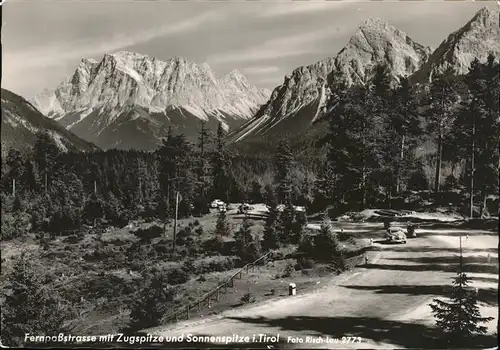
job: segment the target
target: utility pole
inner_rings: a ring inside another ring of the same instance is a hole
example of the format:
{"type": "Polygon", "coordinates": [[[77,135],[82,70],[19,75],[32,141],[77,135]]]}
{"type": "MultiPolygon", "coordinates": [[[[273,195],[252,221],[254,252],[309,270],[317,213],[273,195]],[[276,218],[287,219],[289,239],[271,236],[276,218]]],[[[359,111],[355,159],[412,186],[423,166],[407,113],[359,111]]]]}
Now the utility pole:
{"type": "Polygon", "coordinates": [[[471,141],[471,172],[470,177],[471,175],[470,182],[470,216],[471,220],[473,218],[474,210],[474,187],[475,165],[475,144],[476,122],[476,117],[474,113],[473,118],[472,134],[471,136],[472,140],[471,141]]]}
{"type": "Polygon", "coordinates": [[[12,193],[13,197],[15,197],[16,187],[15,189],[16,184],[15,182],[15,178],[11,181],[13,181],[12,188],[12,193]]]}
{"type": "Polygon", "coordinates": [[[94,194],[97,195],[97,187],[96,180],[94,180],[94,194]]]}
{"type": "Polygon", "coordinates": [[[177,192],[176,195],[176,200],[175,211],[174,222],[173,241],[173,252],[175,255],[176,247],[176,238],[177,228],[178,210],[179,196],[179,192],[177,192]]]}
{"type": "Polygon", "coordinates": [[[138,190],[139,194],[139,200],[141,204],[143,203],[142,186],[141,176],[142,174],[142,168],[143,170],[142,164],[139,158],[137,160],[137,167],[138,171],[137,174],[139,182],[138,190]]]}
{"type": "Polygon", "coordinates": [[[44,174],[45,182],[45,193],[46,195],[48,190],[48,186],[47,169],[47,155],[45,154],[44,174]]]}

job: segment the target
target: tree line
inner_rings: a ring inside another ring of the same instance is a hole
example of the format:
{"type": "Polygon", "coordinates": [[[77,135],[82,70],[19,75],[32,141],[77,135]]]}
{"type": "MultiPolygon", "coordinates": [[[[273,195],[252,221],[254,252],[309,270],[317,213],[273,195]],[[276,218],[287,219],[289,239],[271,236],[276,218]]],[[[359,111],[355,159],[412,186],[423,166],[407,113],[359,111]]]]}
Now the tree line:
{"type": "Polygon", "coordinates": [[[491,54],[483,65],[477,59],[473,61],[468,74],[460,76],[449,70],[434,78],[428,85],[413,85],[405,78],[401,77],[395,86],[386,68],[381,66],[376,69],[375,78],[364,85],[341,89],[345,92],[329,117],[328,133],[319,143],[327,148],[327,164],[322,175],[325,196],[331,201],[341,203],[347,208],[360,210],[372,206],[383,205],[391,208],[391,200],[407,189],[429,189],[428,179],[421,175],[424,160],[428,161],[425,156],[419,156],[419,151],[427,144],[435,144],[436,151],[427,156],[434,165],[433,191],[438,192],[442,189],[443,162],[448,162],[454,166],[460,165],[462,169],[458,179],[451,176],[445,182],[455,189],[461,187],[468,190],[469,213],[472,218],[474,199],[479,198],[486,200],[487,196],[498,192],[499,149],[500,122],[498,117],[499,105],[499,88],[498,65],[491,54]]]}

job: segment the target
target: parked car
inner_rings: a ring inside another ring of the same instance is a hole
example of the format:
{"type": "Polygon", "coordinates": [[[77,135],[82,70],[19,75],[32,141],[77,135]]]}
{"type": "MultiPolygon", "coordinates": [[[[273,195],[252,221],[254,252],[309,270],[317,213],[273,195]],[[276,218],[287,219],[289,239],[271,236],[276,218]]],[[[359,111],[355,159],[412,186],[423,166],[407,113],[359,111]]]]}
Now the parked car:
{"type": "Polygon", "coordinates": [[[216,199],[212,201],[210,206],[212,207],[210,208],[217,208],[221,205],[225,205],[225,204],[222,200],[218,199],[216,199]]]}
{"type": "Polygon", "coordinates": [[[397,243],[401,243],[406,244],[406,240],[407,238],[403,228],[399,227],[390,227],[386,232],[386,237],[392,242],[397,243]]]}
{"type": "Polygon", "coordinates": [[[255,209],[254,208],[248,204],[244,203],[238,207],[238,213],[240,214],[244,214],[251,210],[255,209]]]}
{"type": "Polygon", "coordinates": [[[295,210],[295,211],[300,212],[306,212],[306,208],[303,206],[294,206],[295,210]]]}
{"type": "MultiPolygon", "coordinates": [[[[306,212],[306,208],[303,206],[297,206],[293,205],[294,209],[296,212],[306,212]]],[[[282,212],[284,211],[286,206],[283,204],[279,204],[277,207],[278,212],[282,212]]]]}

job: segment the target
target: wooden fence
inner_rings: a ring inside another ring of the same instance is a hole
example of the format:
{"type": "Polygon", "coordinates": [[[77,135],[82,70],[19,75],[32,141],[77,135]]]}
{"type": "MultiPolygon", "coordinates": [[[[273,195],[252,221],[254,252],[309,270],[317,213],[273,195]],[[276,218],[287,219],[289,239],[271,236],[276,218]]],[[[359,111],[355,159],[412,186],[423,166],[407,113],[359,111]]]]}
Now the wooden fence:
{"type": "Polygon", "coordinates": [[[200,312],[202,305],[206,304],[209,308],[211,306],[213,301],[219,301],[221,293],[226,295],[227,291],[227,288],[234,288],[234,279],[241,279],[243,271],[248,274],[250,269],[254,271],[256,266],[258,266],[260,262],[265,263],[266,259],[272,255],[273,251],[270,251],[251,263],[247,264],[235,273],[227,280],[225,282],[221,283],[215,288],[204,295],[195,301],[181,307],[164,319],[166,323],[178,322],[180,320],[188,320],[190,317],[190,312],[194,309],[200,312]]]}

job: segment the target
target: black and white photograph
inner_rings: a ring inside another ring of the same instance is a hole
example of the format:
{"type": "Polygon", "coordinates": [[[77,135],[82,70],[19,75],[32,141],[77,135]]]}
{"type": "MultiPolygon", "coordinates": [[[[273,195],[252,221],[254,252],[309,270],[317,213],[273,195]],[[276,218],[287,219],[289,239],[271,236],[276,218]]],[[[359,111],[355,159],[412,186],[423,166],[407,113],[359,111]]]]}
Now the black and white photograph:
{"type": "Polygon", "coordinates": [[[390,0],[3,0],[1,4],[1,203],[0,344],[6,348],[74,348],[401,349],[498,349],[500,130],[500,1],[390,0]]]}

